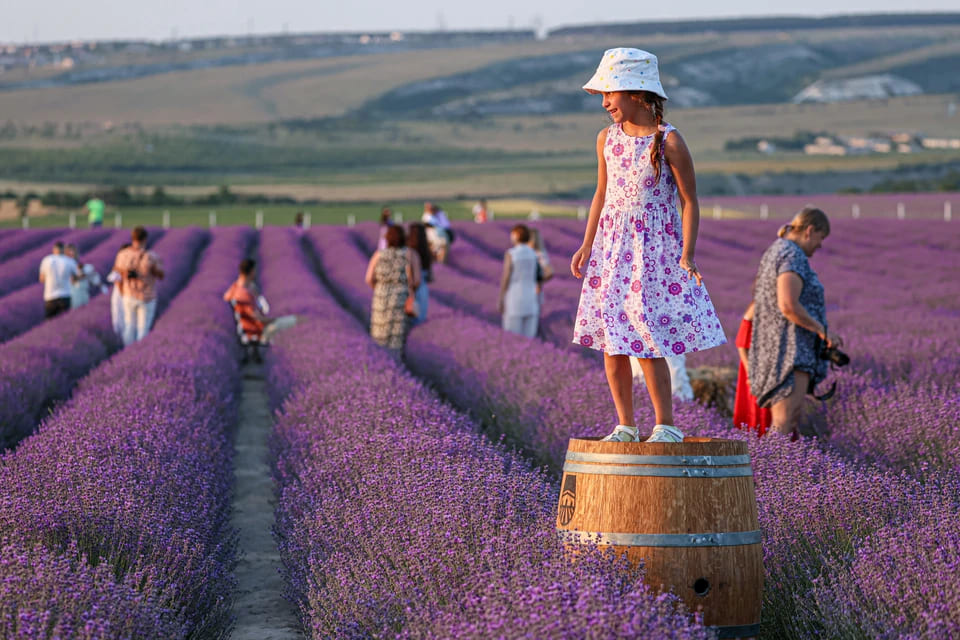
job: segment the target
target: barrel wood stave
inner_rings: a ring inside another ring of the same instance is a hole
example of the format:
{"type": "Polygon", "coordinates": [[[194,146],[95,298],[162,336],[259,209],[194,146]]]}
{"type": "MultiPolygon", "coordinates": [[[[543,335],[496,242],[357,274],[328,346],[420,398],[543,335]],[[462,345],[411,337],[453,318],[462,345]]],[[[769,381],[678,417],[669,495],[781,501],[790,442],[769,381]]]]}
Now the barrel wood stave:
{"type": "Polygon", "coordinates": [[[763,575],[762,554],[753,479],[745,443],[731,440],[688,437],[683,443],[603,442],[596,439],[571,439],[563,476],[557,524],[558,532],[574,548],[580,539],[607,543],[634,563],[643,562],[648,585],[676,592],[691,610],[703,609],[705,624],[718,627],[722,637],[755,636],[760,620],[763,575]]]}

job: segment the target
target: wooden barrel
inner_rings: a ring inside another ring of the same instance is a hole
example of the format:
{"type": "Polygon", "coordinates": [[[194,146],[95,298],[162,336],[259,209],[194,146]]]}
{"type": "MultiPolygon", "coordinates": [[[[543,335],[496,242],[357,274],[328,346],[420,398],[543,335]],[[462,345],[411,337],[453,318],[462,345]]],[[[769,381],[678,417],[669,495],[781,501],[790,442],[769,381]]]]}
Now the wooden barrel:
{"type": "Polygon", "coordinates": [[[558,534],[572,546],[593,541],[625,553],[632,563],[643,560],[648,585],[675,592],[692,610],[702,609],[705,624],[717,628],[720,638],[747,638],[759,635],[763,574],[761,543],[753,478],[746,443],[726,439],[687,438],[681,443],[625,443],[575,438],[569,442],[562,479],[557,522],[558,534]]]}

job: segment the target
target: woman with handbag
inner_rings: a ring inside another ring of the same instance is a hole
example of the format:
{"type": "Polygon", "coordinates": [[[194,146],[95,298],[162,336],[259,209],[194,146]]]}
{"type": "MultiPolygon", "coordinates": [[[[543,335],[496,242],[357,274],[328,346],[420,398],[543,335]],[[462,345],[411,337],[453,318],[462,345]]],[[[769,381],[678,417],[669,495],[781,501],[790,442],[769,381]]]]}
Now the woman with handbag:
{"type": "Polygon", "coordinates": [[[787,435],[795,434],[801,420],[805,396],[827,375],[827,362],[820,357],[821,344],[834,348],[842,343],[840,337],[828,330],[823,286],[808,260],[820,247],[830,232],[829,220],[822,210],[808,206],[796,214],[790,223],[779,229],[778,237],[761,258],[755,283],[754,312],[747,362],[747,374],[750,390],[760,407],[769,407],[771,412],[771,430],[787,435]]]}
{"type": "Polygon", "coordinates": [[[405,247],[405,233],[400,225],[389,226],[386,232],[387,247],[374,253],[368,264],[365,280],[373,290],[370,327],[371,336],[377,343],[393,352],[398,357],[402,356],[411,322],[408,313],[415,311],[412,300],[408,305],[408,300],[419,285],[421,278],[419,261],[413,252],[405,247]]]}

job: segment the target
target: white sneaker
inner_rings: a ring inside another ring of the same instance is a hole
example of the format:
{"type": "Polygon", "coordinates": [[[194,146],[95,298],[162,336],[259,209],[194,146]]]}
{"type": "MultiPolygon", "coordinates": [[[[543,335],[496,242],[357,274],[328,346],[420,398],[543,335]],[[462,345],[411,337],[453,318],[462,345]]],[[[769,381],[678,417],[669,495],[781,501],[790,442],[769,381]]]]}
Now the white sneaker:
{"type": "Polygon", "coordinates": [[[634,442],[638,441],[639,434],[637,428],[635,427],[623,425],[617,425],[612,433],[602,439],[602,441],[613,442],[634,442]]]}
{"type": "Polygon", "coordinates": [[[682,432],[674,426],[666,425],[656,425],[653,430],[652,435],[644,442],[661,442],[678,443],[683,442],[684,436],[682,432]]]}

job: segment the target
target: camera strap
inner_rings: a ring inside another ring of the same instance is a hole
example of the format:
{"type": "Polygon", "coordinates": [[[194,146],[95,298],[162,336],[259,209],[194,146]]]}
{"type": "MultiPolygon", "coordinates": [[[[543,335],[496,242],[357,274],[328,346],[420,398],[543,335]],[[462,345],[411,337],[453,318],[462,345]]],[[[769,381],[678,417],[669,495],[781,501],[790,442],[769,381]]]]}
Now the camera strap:
{"type": "Polygon", "coordinates": [[[829,389],[824,393],[820,395],[812,394],[816,400],[824,402],[831,399],[835,395],[837,385],[837,381],[833,381],[829,389]]]}

